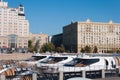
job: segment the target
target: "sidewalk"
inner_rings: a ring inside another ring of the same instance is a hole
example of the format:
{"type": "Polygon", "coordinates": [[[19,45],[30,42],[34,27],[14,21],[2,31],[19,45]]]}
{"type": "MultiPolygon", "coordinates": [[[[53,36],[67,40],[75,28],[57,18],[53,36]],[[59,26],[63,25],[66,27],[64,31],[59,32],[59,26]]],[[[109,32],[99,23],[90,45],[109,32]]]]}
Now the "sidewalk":
{"type": "Polygon", "coordinates": [[[11,54],[0,54],[0,60],[21,60],[29,58],[34,54],[30,53],[13,53],[11,54]]]}

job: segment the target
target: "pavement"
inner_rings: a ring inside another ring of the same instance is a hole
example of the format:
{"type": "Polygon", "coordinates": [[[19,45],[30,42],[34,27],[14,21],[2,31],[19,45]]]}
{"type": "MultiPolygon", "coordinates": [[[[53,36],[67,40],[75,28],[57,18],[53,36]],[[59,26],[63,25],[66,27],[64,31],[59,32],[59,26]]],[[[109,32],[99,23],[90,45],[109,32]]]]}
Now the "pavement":
{"type": "Polygon", "coordinates": [[[1,53],[0,54],[0,60],[23,60],[29,58],[34,54],[31,53],[17,53],[7,54],[3,53],[5,54],[1,53]]]}

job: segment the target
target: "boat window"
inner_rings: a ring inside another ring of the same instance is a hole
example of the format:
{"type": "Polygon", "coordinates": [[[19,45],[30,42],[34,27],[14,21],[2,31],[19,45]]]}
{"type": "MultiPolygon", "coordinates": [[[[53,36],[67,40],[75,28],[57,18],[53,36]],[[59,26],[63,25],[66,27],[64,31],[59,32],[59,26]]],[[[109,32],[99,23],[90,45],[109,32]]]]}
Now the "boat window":
{"type": "Polygon", "coordinates": [[[84,59],[76,58],[71,61],[65,64],[64,66],[77,66],[81,67],[85,66],[90,65],[99,61],[99,59],[84,59]]]}
{"type": "Polygon", "coordinates": [[[48,57],[46,56],[33,56],[29,59],[25,61],[35,61],[48,57]]]}
{"type": "Polygon", "coordinates": [[[78,58],[74,58],[73,60],[65,64],[64,66],[74,66],[75,64],[82,63],[82,60],[78,58]]]}
{"type": "Polygon", "coordinates": [[[105,60],[106,66],[108,66],[108,62],[109,61],[105,60]]]}
{"type": "Polygon", "coordinates": [[[64,60],[68,58],[66,57],[49,57],[49,58],[42,61],[40,62],[43,63],[50,63],[48,64],[52,63],[56,63],[64,60]]]}
{"type": "Polygon", "coordinates": [[[90,65],[99,61],[99,59],[83,59],[83,64],[86,65],[90,65]]]}

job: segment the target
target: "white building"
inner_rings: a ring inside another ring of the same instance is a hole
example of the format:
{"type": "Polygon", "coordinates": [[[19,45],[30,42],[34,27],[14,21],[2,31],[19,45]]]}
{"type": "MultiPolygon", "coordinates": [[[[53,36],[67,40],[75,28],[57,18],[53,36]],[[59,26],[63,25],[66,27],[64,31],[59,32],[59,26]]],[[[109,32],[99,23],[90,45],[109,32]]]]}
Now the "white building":
{"type": "Polygon", "coordinates": [[[26,20],[24,12],[24,8],[23,5],[20,5],[16,8],[12,8],[8,7],[8,3],[6,2],[2,2],[2,0],[0,0],[0,48],[4,49],[5,48],[9,48],[14,49],[12,48],[16,49],[21,48],[23,49],[28,47],[28,43],[29,31],[29,22],[30,21],[26,20]]]}

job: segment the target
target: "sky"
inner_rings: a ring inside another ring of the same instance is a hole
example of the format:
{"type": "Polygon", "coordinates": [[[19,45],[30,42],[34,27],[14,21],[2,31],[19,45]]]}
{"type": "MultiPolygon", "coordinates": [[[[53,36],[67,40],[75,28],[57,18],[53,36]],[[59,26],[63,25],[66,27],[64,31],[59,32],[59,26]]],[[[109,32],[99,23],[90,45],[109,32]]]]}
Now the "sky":
{"type": "Polygon", "coordinates": [[[42,33],[50,35],[54,35],[57,34],[62,33],[63,26],[67,25],[71,23],[71,21],[76,22],[76,21],[80,21],[84,22],[85,20],[89,18],[91,22],[109,22],[111,20],[115,23],[120,23],[120,0],[3,0],[4,2],[8,2],[10,8],[11,7],[16,8],[20,4],[21,4],[25,7],[25,11],[26,19],[29,20],[30,24],[30,32],[36,34],[42,33]]]}

